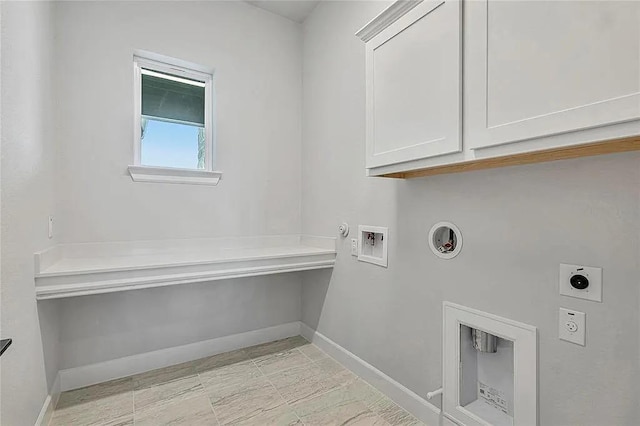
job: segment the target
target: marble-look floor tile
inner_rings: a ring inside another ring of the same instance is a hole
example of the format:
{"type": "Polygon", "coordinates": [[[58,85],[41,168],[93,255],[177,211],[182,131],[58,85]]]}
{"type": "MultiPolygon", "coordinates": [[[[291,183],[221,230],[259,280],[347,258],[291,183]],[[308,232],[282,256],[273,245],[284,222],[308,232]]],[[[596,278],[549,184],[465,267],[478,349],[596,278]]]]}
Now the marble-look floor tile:
{"type": "Polygon", "coordinates": [[[301,336],[296,336],[250,347],[245,349],[246,353],[252,358],[257,358],[277,353],[287,351],[310,343],[301,336]]]}
{"type": "Polygon", "coordinates": [[[400,426],[424,426],[421,422],[370,385],[315,346],[299,336],[244,349],[225,353],[97,385],[63,393],[53,414],[50,426],[131,426],[190,425],[311,426],[317,425],[400,426]]]}
{"type": "Polygon", "coordinates": [[[332,378],[334,380],[342,386],[347,386],[353,383],[360,378],[353,373],[345,368],[345,369],[333,375],[332,378]]]}
{"type": "Polygon", "coordinates": [[[104,396],[98,399],[60,407],[56,408],[50,423],[51,426],[68,426],[72,425],[93,426],[123,426],[133,424],[133,390],[109,396],[104,396]]]}
{"type": "Polygon", "coordinates": [[[322,416],[318,419],[306,419],[305,421],[307,426],[321,426],[329,425],[352,426],[389,426],[389,424],[373,412],[360,404],[352,403],[354,404],[332,408],[324,414],[324,419],[322,416]]]}
{"type": "Polygon", "coordinates": [[[326,354],[316,346],[312,344],[306,344],[298,348],[302,353],[314,361],[327,357],[328,355],[326,354]]]}
{"type": "Polygon", "coordinates": [[[326,393],[310,400],[304,401],[293,406],[294,410],[305,425],[310,426],[346,425],[377,426],[381,426],[386,424],[380,417],[370,410],[361,402],[348,393],[345,389],[339,388],[339,389],[326,393]]]}
{"type": "Polygon", "coordinates": [[[258,368],[267,376],[276,372],[295,367],[304,366],[310,366],[313,362],[299,351],[296,349],[264,356],[253,360],[258,368]]]}
{"type": "Polygon", "coordinates": [[[137,390],[156,385],[173,380],[190,376],[195,374],[194,362],[188,362],[150,371],[132,376],[135,390],[137,390]]]}
{"type": "Polygon", "coordinates": [[[124,415],[124,416],[114,417],[110,417],[103,419],[97,419],[91,420],[86,417],[76,419],[62,418],[52,419],[48,426],[134,426],[134,418],[133,414],[124,415]]]}
{"type": "Polygon", "coordinates": [[[281,407],[285,406],[285,402],[273,386],[265,379],[265,378],[261,377],[239,386],[216,388],[207,388],[206,390],[219,421],[223,425],[232,423],[247,422],[259,416],[263,416],[281,407]]]}
{"type": "Polygon", "coordinates": [[[393,426],[418,426],[422,423],[409,413],[385,396],[379,400],[370,407],[375,412],[388,423],[393,426]]]}
{"type": "Polygon", "coordinates": [[[141,416],[147,412],[159,409],[169,404],[179,402],[194,397],[204,395],[204,390],[197,376],[194,375],[189,377],[177,379],[154,386],[134,391],[134,409],[136,414],[141,416]]]}
{"type": "Polygon", "coordinates": [[[331,378],[331,376],[316,365],[313,364],[309,365],[304,365],[284,370],[267,376],[268,380],[272,383],[289,404],[295,404],[322,394],[339,387],[339,384],[331,378]]]}
{"type": "Polygon", "coordinates": [[[156,410],[150,411],[140,416],[136,413],[135,422],[135,426],[162,426],[166,425],[177,426],[215,426],[219,424],[211,407],[209,399],[205,396],[200,396],[164,406],[156,410]]]}
{"type": "Polygon", "coordinates": [[[361,379],[356,376],[356,380],[346,385],[345,389],[349,392],[356,398],[365,404],[369,408],[373,407],[376,403],[385,397],[382,393],[361,379]]]}
{"type": "Polygon", "coordinates": [[[118,379],[94,385],[61,393],[57,406],[57,408],[64,408],[75,405],[117,395],[126,393],[133,390],[133,384],[131,376],[126,378],[118,379]]]}
{"type": "Polygon", "coordinates": [[[234,423],[234,426],[300,426],[304,426],[293,410],[287,406],[282,406],[270,412],[260,415],[248,420],[234,423]]]}
{"type": "Polygon", "coordinates": [[[206,371],[223,367],[245,361],[250,359],[247,353],[243,348],[239,350],[223,353],[194,361],[195,369],[198,374],[206,371]]]}
{"type": "Polygon", "coordinates": [[[121,426],[132,424],[133,416],[133,384],[131,378],[124,378],[62,393],[52,417],[50,425],[54,426],[81,425],[121,426]]]}
{"type": "Polygon", "coordinates": [[[231,386],[239,386],[259,377],[263,375],[251,360],[242,362],[221,367],[210,369],[199,374],[201,383],[207,388],[212,390],[231,386]]]}
{"type": "Polygon", "coordinates": [[[343,366],[333,359],[328,357],[315,361],[316,365],[317,365],[325,372],[332,375],[342,372],[346,370],[343,366]]]}
{"type": "Polygon", "coordinates": [[[134,426],[134,420],[133,413],[115,417],[111,414],[97,413],[91,408],[87,408],[84,413],[64,413],[64,414],[57,412],[50,421],[49,426],[134,426]]]}
{"type": "Polygon", "coordinates": [[[304,417],[308,417],[311,415],[325,411],[334,406],[348,404],[352,402],[359,402],[353,395],[343,388],[339,388],[337,389],[309,400],[296,404],[292,406],[297,415],[304,421],[304,417]]]}

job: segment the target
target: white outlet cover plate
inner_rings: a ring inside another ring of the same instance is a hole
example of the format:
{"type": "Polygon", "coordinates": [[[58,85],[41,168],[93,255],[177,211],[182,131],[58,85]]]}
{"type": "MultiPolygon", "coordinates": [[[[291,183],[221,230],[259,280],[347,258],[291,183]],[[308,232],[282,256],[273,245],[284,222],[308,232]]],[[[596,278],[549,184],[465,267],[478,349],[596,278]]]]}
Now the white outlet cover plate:
{"type": "Polygon", "coordinates": [[[559,313],[559,339],[567,341],[583,346],[585,346],[586,325],[586,315],[582,312],[570,310],[564,308],[560,308],[559,313]]]}
{"type": "Polygon", "coordinates": [[[559,277],[559,291],[561,295],[584,299],[597,302],[602,302],[602,268],[579,265],[564,264],[560,264],[559,277]],[[570,281],[571,275],[580,274],[585,276],[589,281],[589,286],[583,290],[576,289],[570,285],[570,281]]]}
{"type": "Polygon", "coordinates": [[[358,256],[358,239],[356,238],[352,238],[351,241],[351,255],[354,256],[358,256]]]}

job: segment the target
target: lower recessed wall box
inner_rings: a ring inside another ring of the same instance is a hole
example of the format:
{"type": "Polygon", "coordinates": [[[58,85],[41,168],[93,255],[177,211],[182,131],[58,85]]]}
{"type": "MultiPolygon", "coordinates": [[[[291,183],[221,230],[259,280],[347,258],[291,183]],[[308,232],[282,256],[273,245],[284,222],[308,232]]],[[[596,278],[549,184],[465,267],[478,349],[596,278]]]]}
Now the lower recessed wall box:
{"type": "Polygon", "coordinates": [[[535,327],[448,302],[444,302],[443,401],[443,415],[449,420],[467,426],[537,426],[537,332],[535,327]]]}
{"type": "Polygon", "coordinates": [[[386,267],[388,266],[388,258],[387,254],[388,240],[388,228],[375,226],[360,225],[358,231],[358,260],[386,267]]]}

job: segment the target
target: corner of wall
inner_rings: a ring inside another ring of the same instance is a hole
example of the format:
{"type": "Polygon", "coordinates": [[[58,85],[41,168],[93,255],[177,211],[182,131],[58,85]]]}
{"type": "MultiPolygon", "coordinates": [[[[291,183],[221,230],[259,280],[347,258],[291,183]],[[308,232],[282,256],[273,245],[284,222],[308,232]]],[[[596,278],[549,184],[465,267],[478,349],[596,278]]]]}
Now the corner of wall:
{"type": "Polygon", "coordinates": [[[60,381],[60,375],[57,373],[48,395],[46,397],[39,415],[35,423],[35,426],[47,426],[50,422],[53,416],[54,411],[58,403],[60,396],[61,392],[60,381]]]}

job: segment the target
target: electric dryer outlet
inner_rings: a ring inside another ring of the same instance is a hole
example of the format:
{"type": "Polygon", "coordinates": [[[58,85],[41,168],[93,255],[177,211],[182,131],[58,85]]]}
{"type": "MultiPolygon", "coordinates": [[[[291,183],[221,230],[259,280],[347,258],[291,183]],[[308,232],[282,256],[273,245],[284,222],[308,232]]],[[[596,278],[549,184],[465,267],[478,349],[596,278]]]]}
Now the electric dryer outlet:
{"type": "Polygon", "coordinates": [[[584,299],[597,302],[602,302],[602,268],[567,264],[560,264],[559,277],[559,291],[561,295],[584,299]]]}

